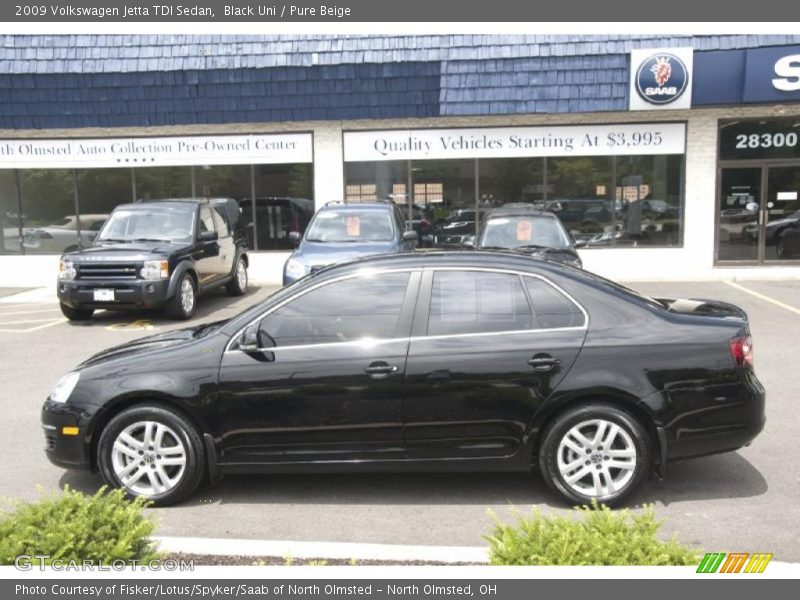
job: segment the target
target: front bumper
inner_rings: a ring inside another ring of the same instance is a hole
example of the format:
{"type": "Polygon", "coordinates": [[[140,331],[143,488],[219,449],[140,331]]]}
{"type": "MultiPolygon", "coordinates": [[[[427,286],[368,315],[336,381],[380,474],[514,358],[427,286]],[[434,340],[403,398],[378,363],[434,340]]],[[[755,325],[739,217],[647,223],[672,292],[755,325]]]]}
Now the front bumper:
{"type": "Polygon", "coordinates": [[[74,308],[110,309],[125,308],[160,308],[168,301],[169,280],[146,281],[142,280],[117,281],[111,280],[106,281],[93,279],[89,281],[77,279],[70,281],[58,281],[57,288],[58,299],[61,303],[74,308]],[[114,290],[114,301],[95,301],[94,296],[94,290],[114,290]]]}
{"type": "Polygon", "coordinates": [[[48,458],[52,463],[63,468],[76,469],[91,469],[90,451],[91,447],[90,436],[90,430],[92,415],[82,409],[67,403],[63,404],[55,403],[47,400],[42,407],[41,422],[45,439],[45,451],[48,458]],[[75,435],[64,434],[64,428],[77,428],[79,432],[75,435]]]}

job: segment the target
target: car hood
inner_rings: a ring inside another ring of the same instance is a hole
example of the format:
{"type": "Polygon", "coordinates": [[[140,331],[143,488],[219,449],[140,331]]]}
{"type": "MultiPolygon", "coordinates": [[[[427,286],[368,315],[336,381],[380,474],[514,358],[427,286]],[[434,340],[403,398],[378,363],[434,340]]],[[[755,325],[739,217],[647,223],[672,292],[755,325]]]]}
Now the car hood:
{"type": "Polygon", "coordinates": [[[169,347],[174,347],[192,342],[203,336],[205,332],[216,331],[228,320],[223,320],[171,331],[149,336],[106,349],[92,356],[79,365],[76,369],[81,369],[112,360],[121,359],[129,359],[133,357],[150,353],[169,347]]]}
{"type": "Polygon", "coordinates": [[[568,248],[512,248],[507,251],[515,252],[555,262],[563,263],[571,266],[575,266],[575,264],[582,265],[581,259],[579,255],[574,249],[568,248]]]}
{"type": "Polygon", "coordinates": [[[360,257],[394,252],[397,246],[392,242],[376,242],[362,243],[308,242],[304,241],[291,257],[310,267],[339,263],[360,257]]]}
{"type": "Polygon", "coordinates": [[[187,247],[186,245],[161,242],[138,242],[140,243],[96,244],[82,250],[65,255],[75,262],[129,261],[134,260],[146,260],[169,255],[176,251],[187,247]]]}

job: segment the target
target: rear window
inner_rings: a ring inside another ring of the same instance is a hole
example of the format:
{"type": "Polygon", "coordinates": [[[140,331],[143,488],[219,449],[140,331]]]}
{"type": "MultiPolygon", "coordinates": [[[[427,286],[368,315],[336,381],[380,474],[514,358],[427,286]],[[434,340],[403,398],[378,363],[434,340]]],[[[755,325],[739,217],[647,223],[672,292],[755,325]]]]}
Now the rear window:
{"type": "Polygon", "coordinates": [[[560,249],[569,248],[571,244],[569,238],[558,220],[554,218],[531,215],[524,216],[496,217],[488,220],[483,230],[480,243],[482,247],[515,248],[538,246],[560,249]]]}
{"type": "Polygon", "coordinates": [[[367,242],[390,241],[394,238],[392,219],[389,211],[379,210],[326,210],[318,213],[313,220],[306,233],[305,240],[313,242],[367,242]]]}

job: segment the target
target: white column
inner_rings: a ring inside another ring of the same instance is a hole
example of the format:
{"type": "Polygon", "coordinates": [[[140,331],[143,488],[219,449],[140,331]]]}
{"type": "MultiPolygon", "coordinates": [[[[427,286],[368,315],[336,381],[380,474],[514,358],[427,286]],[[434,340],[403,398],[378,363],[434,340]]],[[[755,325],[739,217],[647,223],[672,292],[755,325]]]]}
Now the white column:
{"type": "Polygon", "coordinates": [[[342,200],[344,193],[343,157],[342,131],[341,121],[317,125],[314,129],[314,200],[316,209],[333,200],[342,200]]]}

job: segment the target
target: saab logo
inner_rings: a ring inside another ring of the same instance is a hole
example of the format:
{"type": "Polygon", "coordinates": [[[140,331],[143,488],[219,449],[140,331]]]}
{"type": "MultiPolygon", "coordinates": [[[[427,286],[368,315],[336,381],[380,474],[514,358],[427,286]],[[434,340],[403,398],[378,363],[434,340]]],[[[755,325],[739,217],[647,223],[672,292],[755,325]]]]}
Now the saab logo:
{"type": "Polygon", "coordinates": [[[772,79],[772,84],[777,90],[784,91],[796,91],[800,90],[800,55],[791,55],[780,58],[774,65],[774,72],[779,78],[772,79]]]}
{"type": "Polygon", "coordinates": [[[688,71],[682,60],[673,54],[669,53],[660,53],[651,56],[641,62],[636,75],[636,89],[640,97],[648,103],[660,105],[667,104],[679,98],[686,89],[689,81],[688,71]]]}
{"type": "Polygon", "coordinates": [[[763,553],[707,553],[698,566],[696,573],[763,573],[773,556],[773,554],[763,553]]]}

